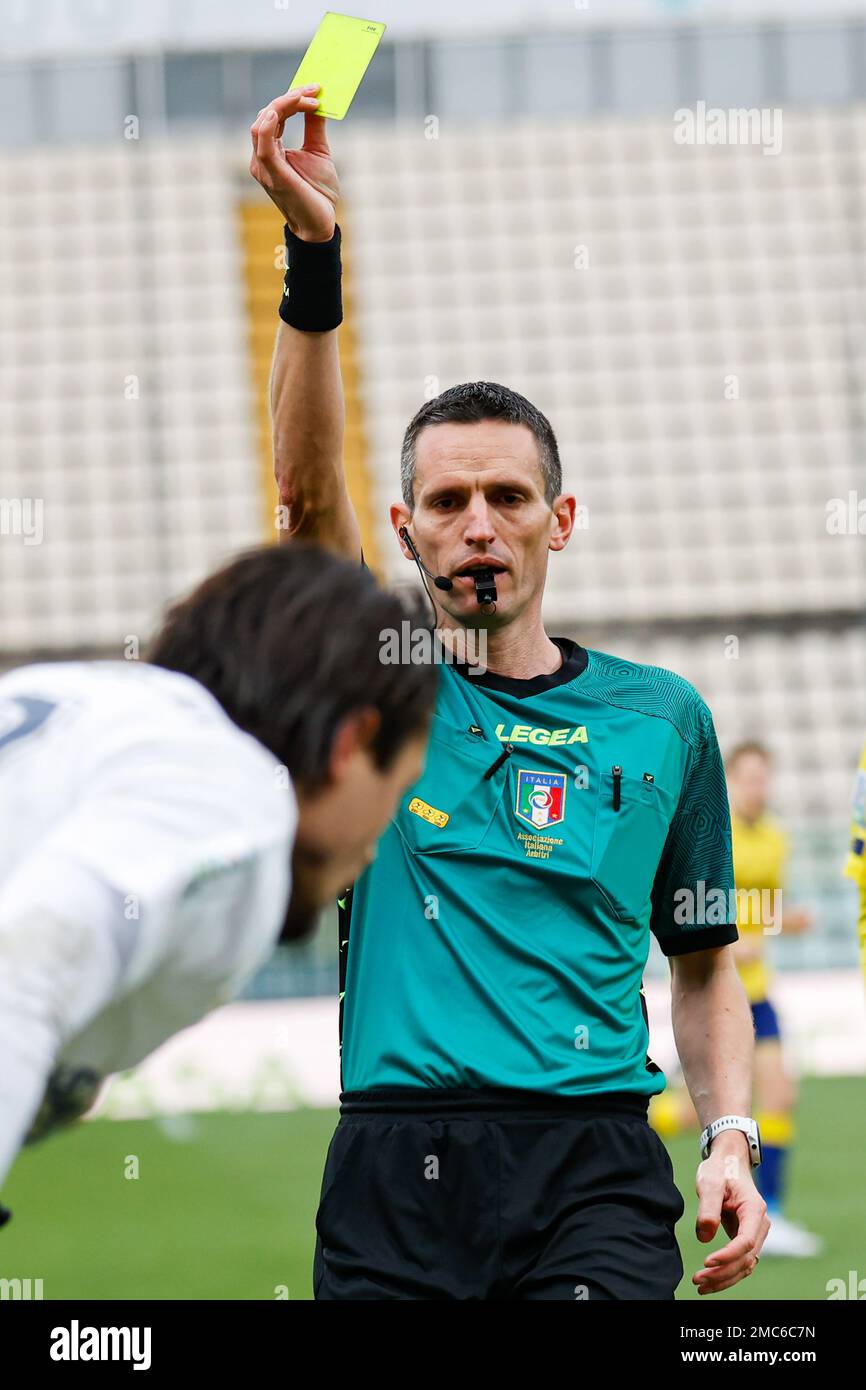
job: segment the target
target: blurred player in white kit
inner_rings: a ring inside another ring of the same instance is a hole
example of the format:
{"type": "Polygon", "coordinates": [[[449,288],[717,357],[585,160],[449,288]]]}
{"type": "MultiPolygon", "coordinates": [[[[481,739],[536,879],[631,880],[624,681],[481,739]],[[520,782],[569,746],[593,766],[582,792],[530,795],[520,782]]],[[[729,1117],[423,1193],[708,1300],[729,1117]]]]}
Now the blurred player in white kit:
{"type": "Polygon", "coordinates": [[[420,775],[437,678],[433,666],[382,664],[380,634],[406,619],[404,607],[357,568],[308,545],[290,545],[253,551],[214,575],[170,613],[146,663],[110,662],[33,665],[0,679],[0,1185],[23,1143],[77,1117],[90,1107],[105,1076],[136,1064],[166,1039],[232,997],[281,940],[295,940],[309,932],[318,908],[333,899],[367,863],[401,793],[420,775]]]}

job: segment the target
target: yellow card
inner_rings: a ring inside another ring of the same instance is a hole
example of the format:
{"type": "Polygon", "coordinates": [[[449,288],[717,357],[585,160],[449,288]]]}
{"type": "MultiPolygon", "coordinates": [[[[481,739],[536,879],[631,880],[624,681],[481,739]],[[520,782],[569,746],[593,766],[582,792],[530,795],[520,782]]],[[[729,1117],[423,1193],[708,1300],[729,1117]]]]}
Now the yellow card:
{"type": "Polygon", "coordinates": [[[290,85],[295,88],[318,83],[321,88],[316,114],[339,120],[345,117],[386,28],[385,24],[327,11],[290,85]]]}

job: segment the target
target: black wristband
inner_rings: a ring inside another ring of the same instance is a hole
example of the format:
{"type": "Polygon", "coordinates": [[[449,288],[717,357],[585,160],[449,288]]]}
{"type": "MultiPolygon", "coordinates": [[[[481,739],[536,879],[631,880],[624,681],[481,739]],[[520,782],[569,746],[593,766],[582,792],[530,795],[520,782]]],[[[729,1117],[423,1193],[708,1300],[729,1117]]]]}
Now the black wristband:
{"type": "Polygon", "coordinates": [[[335,223],[335,233],[329,241],[316,243],[301,240],[285,225],[287,261],[284,292],[279,311],[282,320],[296,329],[309,332],[326,332],[337,328],[343,321],[341,285],[341,230],[335,223]]]}

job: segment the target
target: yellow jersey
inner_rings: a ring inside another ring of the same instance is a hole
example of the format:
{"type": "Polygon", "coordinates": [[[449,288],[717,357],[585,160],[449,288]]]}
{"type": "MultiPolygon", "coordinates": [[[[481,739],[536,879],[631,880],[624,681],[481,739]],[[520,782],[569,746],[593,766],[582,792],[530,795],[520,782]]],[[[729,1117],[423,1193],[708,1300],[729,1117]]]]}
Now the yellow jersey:
{"type": "Polygon", "coordinates": [[[861,962],[866,973],[866,850],[863,845],[866,841],[866,746],[864,748],[855,781],[851,812],[852,818],[848,856],[844,871],[846,876],[854,881],[860,887],[860,902],[859,933],[861,962]]]}
{"type": "Polygon", "coordinates": [[[737,893],[737,925],[741,936],[760,946],[761,958],[738,963],[737,967],[750,1004],[767,998],[770,974],[765,958],[765,927],[772,927],[775,904],[774,891],[782,889],[785,866],[789,851],[788,837],[771,817],[763,816],[754,822],[748,822],[732,813],[731,819],[734,874],[737,893]]]}

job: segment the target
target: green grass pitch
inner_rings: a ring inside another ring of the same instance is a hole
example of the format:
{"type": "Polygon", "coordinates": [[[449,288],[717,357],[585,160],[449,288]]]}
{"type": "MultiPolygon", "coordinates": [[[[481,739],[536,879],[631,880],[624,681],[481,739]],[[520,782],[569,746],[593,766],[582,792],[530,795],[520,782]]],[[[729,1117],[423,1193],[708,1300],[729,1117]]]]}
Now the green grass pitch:
{"type": "MultiPolygon", "coordinates": [[[[273,1299],[282,1287],[292,1300],[310,1300],[314,1217],[324,1156],[336,1117],[329,1111],[302,1111],[284,1114],[206,1114],[163,1123],[95,1121],[22,1154],[4,1188],[3,1201],[14,1210],[13,1221],[0,1232],[0,1278],[42,1278],[45,1299],[273,1299]],[[131,1156],[138,1160],[138,1178],[126,1178],[131,1156]]],[[[825,1236],[826,1252],[811,1261],[763,1260],[755,1276],[717,1299],[825,1299],[827,1279],[866,1276],[862,1117],[866,1109],[866,1077],[805,1080],[798,1119],[800,1139],[792,1161],[790,1215],[825,1236]]],[[[678,1297],[698,1297],[689,1280],[707,1252],[693,1237],[695,1136],[686,1136],[670,1146],[679,1185],[688,1206],[678,1229],[686,1270],[678,1297]]]]}

